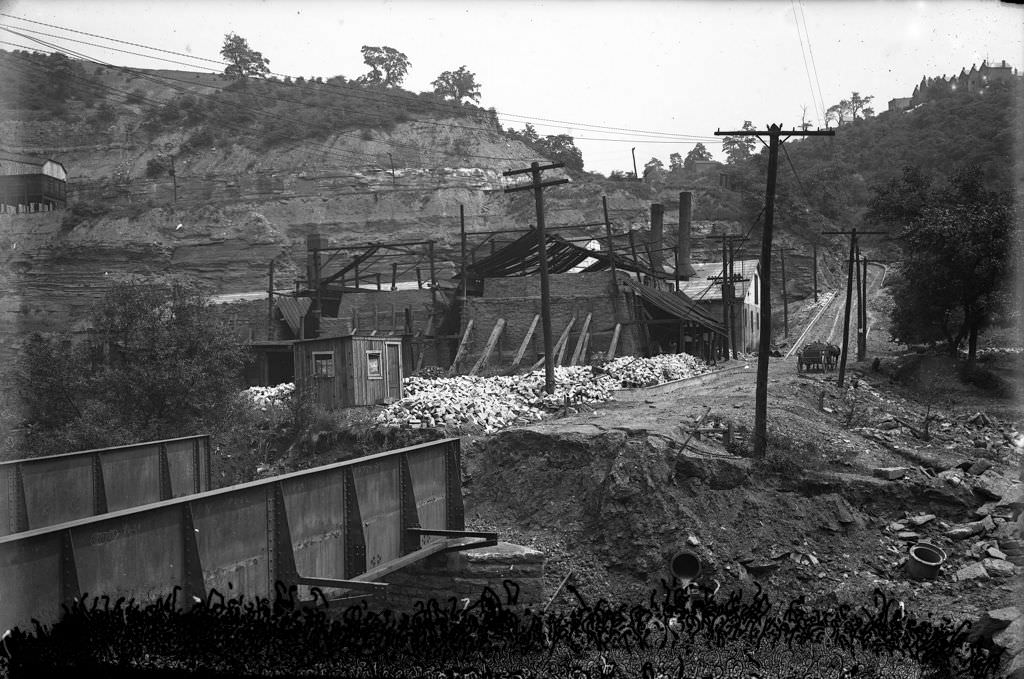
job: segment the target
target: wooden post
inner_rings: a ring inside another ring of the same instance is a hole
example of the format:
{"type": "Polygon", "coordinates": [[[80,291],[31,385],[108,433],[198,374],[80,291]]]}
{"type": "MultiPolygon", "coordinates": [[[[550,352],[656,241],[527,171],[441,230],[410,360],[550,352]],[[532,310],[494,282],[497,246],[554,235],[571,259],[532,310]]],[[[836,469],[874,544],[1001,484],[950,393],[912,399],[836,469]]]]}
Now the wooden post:
{"type": "Polygon", "coordinates": [[[423,285],[422,280],[421,270],[418,266],[416,269],[417,283],[417,287],[418,289],[422,289],[423,285]]]}
{"type": "MultiPolygon", "coordinates": [[[[556,354],[561,351],[575,322],[575,317],[572,317],[560,336],[558,341],[554,346],[552,352],[556,354]]],[[[542,365],[546,365],[547,356],[545,355],[531,367],[531,372],[538,369],[542,365]]],[[[552,361],[553,367],[558,361],[552,361]]]]}
{"type": "Polygon", "coordinates": [[[426,338],[433,332],[433,313],[428,314],[428,320],[426,328],[424,332],[421,336],[420,351],[416,361],[415,370],[419,371],[422,367],[425,354],[426,342],[427,342],[426,338]]]}
{"type": "Polygon", "coordinates": [[[585,342],[584,340],[583,350],[579,358],[577,364],[584,365],[588,363],[590,342],[591,342],[591,333],[587,331],[585,342]]]}
{"type": "Polygon", "coordinates": [[[432,307],[436,307],[437,302],[436,289],[436,277],[434,253],[434,242],[430,241],[428,245],[429,268],[431,292],[431,301],[432,307]]]}
{"type": "Polygon", "coordinates": [[[606,354],[606,360],[611,361],[614,357],[616,352],[617,344],[619,340],[622,323],[616,323],[610,343],[609,348],[606,354]]]}
{"type": "Polygon", "coordinates": [[[813,247],[812,271],[814,302],[818,303],[818,291],[817,258],[817,245],[816,242],[813,247]]]}
{"type": "Polygon", "coordinates": [[[381,283],[381,275],[379,272],[375,274],[376,284],[376,288],[379,292],[382,288],[381,283]]]}
{"type": "Polygon", "coordinates": [[[393,291],[397,290],[397,273],[398,263],[396,262],[392,264],[391,290],[393,291]]]}
{"type": "Polygon", "coordinates": [[[275,265],[272,259],[269,264],[268,281],[267,312],[267,317],[268,323],[266,336],[268,341],[274,339],[273,334],[274,288],[274,269],[275,265]]]}
{"type": "Polygon", "coordinates": [[[470,319],[467,324],[466,329],[459,344],[456,355],[448,372],[449,375],[454,375],[457,365],[465,352],[465,350],[473,325],[473,319],[470,319]]]}
{"type": "Polygon", "coordinates": [[[510,370],[515,371],[518,367],[534,334],[537,325],[540,318],[540,314],[535,314],[527,332],[515,356],[510,370]]]}
{"type": "Polygon", "coordinates": [[[608,215],[607,197],[602,195],[602,202],[603,212],[606,234],[608,242],[610,274],[611,278],[610,293],[612,297],[613,316],[618,322],[618,296],[619,292],[618,288],[615,259],[615,255],[610,222],[608,215]]]}
{"type": "Polygon", "coordinates": [[[630,230],[628,234],[629,242],[633,258],[635,264],[639,265],[640,263],[638,256],[635,240],[635,231],[630,230]]]}
{"type": "Polygon", "coordinates": [[[586,336],[588,334],[592,316],[592,313],[588,313],[585,319],[582,327],[575,347],[570,359],[569,365],[577,365],[582,351],[586,336]]]}
{"type": "Polygon", "coordinates": [[[494,348],[506,324],[505,319],[499,318],[495,324],[485,347],[482,353],[469,372],[468,375],[476,375],[479,370],[486,362],[494,348]]]}
{"type": "Polygon", "coordinates": [[[467,280],[467,237],[465,225],[464,205],[460,204],[459,208],[460,220],[460,261],[462,289],[461,294],[461,301],[464,302],[467,294],[468,285],[467,280]]]}
{"type": "Polygon", "coordinates": [[[555,365],[562,365],[566,349],[567,348],[570,331],[575,322],[575,316],[570,321],[562,335],[559,339],[556,351],[557,355],[555,365]]]}

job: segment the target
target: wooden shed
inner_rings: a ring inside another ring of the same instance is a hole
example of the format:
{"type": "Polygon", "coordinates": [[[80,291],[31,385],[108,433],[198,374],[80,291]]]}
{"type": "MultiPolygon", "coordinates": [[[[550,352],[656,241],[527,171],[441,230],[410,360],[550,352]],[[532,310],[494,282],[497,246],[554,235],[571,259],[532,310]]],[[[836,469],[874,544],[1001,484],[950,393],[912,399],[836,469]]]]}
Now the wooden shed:
{"type": "Polygon", "coordinates": [[[400,399],[403,394],[402,381],[412,363],[411,344],[409,335],[352,334],[295,341],[293,345],[296,389],[310,391],[321,405],[329,409],[357,406],[368,406],[400,399]]]}

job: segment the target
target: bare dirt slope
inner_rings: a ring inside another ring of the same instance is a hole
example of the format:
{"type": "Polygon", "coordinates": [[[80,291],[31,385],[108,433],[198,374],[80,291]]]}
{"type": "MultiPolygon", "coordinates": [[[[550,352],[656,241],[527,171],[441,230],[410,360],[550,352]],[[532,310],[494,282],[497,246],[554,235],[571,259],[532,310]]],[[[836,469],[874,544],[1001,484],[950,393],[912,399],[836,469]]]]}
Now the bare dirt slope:
{"type": "MultiPolygon", "coordinates": [[[[552,591],[571,569],[574,582],[589,596],[645,597],[666,576],[669,557],[683,549],[695,550],[704,560],[704,577],[731,588],[763,584],[777,601],[804,593],[811,601],[866,603],[877,586],[918,612],[967,620],[1019,598],[1018,568],[1006,561],[988,567],[984,579],[955,579],[963,567],[983,563],[991,546],[1011,551],[1020,562],[1015,522],[1021,507],[1019,470],[1024,439],[1016,433],[1022,410],[1012,397],[999,397],[958,382],[946,357],[895,358],[886,333],[877,327],[869,337],[868,361],[850,366],[844,388],[838,389],[835,373],[797,374],[796,357],[771,360],[769,376],[769,455],[762,461],[740,456],[743,440],[727,448],[720,439],[730,421],[741,438],[752,428],[756,361],[689,388],[632,403],[614,402],[574,415],[505,432],[467,445],[467,516],[475,527],[496,527],[505,539],[537,546],[550,555],[548,580],[552,591]],[[935,581],[911,581],[903,570],[908,548],[917,540],[928,540],[945,548],[950,558],[935,581]],[[950,528],[986,517],[992,520],[979,534],[958,540],[948,536],[950,528]],[[874,469],[905,468],[901,479],[879,478],[874,469]],[[703,427],[721,425],[698,440],[690,436],[700,418],[703,427]],[[884,356],[879,373],[871,370],[874,356],[884,356]],[[921,437],[926,416],[931,416],[927,441],[921,437]],[[989,419],[971,418],[980,411],[989,419]]],[[[985,364],[1006,381],[1020,380],[1020,355],[1008,354],[985,364]]],[[[883,295],[871,301],[876,311],[887,303],[883,295]]]]}

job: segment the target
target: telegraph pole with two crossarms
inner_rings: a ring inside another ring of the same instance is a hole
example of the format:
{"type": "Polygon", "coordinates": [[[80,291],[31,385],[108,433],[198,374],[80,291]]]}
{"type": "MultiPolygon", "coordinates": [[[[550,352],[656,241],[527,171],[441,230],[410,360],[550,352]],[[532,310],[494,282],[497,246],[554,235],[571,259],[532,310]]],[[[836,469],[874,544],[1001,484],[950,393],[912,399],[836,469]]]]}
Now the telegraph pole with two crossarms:
{"type": "Polygon", "coordinates": [[[527,173],[531,174],[531,183],[506,189],[506,193],[533,189],[535,198],[537,223],[538,252],[540,273],[542,333],[544,345],[545,391],[549,394],[554,393],[554,370],[553,344],[550,311],[550,298],[548,274],[548,265],[546,257],[546,243],[543,198],[542,188],[568,183],[568,179],[551,180],[541,183],[541,171],[563,168],[565,163],[557,163],[541,166],[534,161],[529,168],[507,171],[502,174],[507,177],[527,173]]]}
{"type": "Polygon", "coordinates": [[[735,295],[735,283],[744,282],[750,280],[743,277],[742,272],[738,275],[734,273],[734,264],[735,256],[734,243],[738,241],[742,242],[746,238],[736,234],[725,234],[727,235],[709,237],[710,240],[722,240],[722,258],[723,266],[721,275],[708,277],[708,279],[722,286],[723,320],[727,335],[727,343],[724,360],[729,360],[730,352],[733,359],[738,358],[738,334],[736,330],[734,308],[736,304],[735,295]]]}
{"type": "Polygon", "coordinates": [[[754,440],[753,453],[754,457],[763,457],[766,451],[766,431],[768,367],[771,338],[770,270],[772,247],[772,234],[774,223],[774,209],[779,147],[791,136],[834,136],[834,130],[783,130],[780,125],[772,124],[765,130],[716,131],[715,136],[756,136],[764,144],[763,134],[769,138],[767,145],[769,152],[765,206],[765,220],[763,231],[761,255],[760,330],[755,398],[754,440]]]}
{"type": "MultiPolygon", "coordinates": [[[[860,265],[856,258],[858,244],[857,239],[859,235],[883,235],[887,232],[875,231],[859,231],[854,228],[849,231],[823,231],[821,235],[850,235],[850,245],[848,267],[847,295],[845,305],[843,339],[839,369],[838,385],[841,389],[844,384],[846,366],[848,354],[850,319],[855,267],[859,276],[860,265]]],[[[858,317],[861,311],[858,310],[858,317]]]]}

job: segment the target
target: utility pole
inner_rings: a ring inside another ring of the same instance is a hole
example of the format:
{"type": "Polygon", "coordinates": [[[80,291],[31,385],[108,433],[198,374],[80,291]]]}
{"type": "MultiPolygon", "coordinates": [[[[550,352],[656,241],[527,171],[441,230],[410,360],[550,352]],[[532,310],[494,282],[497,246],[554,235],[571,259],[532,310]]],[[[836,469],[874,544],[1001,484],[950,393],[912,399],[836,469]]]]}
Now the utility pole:
{"type": "Polygon", "coordinates": [[[753,453],[754,457],[763,457],[766,451],[768,363],[771,339],[770,266],[774,220],[774,208],[779,146],[792,136],[834,136],[834,130],[782,130],[781,125],[773,124],[766,130],[716,131],[715,136],[756,136],[764,143],[761,135],[768,135],[769,160],[768,164],[765,209],[761,256],[760,332],[755,397],[754,440],[753,453]],[[784,134],[786,139],[780,139],[784,134]]]}
{"type": "Polygon", "coordinates": [[[861,271],[861,257],[859,243],[855,250],[854,264],[857,294],[857,360],[862,362],[864,354],[864,347],[863,306],[864,304],[861,271]]]}
{"type": "Polygon", "coordinates": [[[862,256],[859,265],[863,267],[860,278],[862,287],[860,296],[861,302],[861,333],[859,337],[858,352],[858,361],[865,361],[866,353],[866,340],[868,320],[867,317],[867,307],[868,303],[867,298],[867,265],[868,261],[866,256],[862,256]]]}
{"type": "Polygon", "coordinates": [[[543,198],[543,188],[568,183],[568,179],[551,180],[541,183],[541,172],[564,167],[564,163],[555,163],[543,166],[534,161],[529,168],[507,171],[502,174],[506,177],[521,174],[531,173],[531,184],[504,189],[506,193],[533,189],[536,207],[539,267],[541,278],[541,310],[544,347],[545,381],[545,390],[549,395],[555,392],[553,344],[550,311],[550,296],[548,274],[548,265],[546,257],[546,243],[543,198]]]}
{"type": "Polygon", "coordinates": [[[614,247],[612,236],[611,225],[608,214],[607,200],[607,196],[602,196],[602,203],[605,229],[608,242],[609,258],[609,264],[611,280],[611,284],[610,291],[612,295],[613,314],[616,322],[618,322],[618,296],[619,292],[618,288],[614,247]]]}
{"type": "Polygon", "coordinates": [[[722,286],[723,320],[727,335],[727,341],[724,360],[728,362],[730,353],[734,359],[738,357],[738,339],[735,324],[735,283],[750,280],[734,274],[734,241],[742,240],[741,236],[733,234],[728,235],[708,237],[713,240],[722,240],[722,255],[723,267],[721,276],[712,276],[707,279],[719,282],[722,286]]]}
{"type": "Polygon", "coordinates": [[[634,179],[639,180],[640,178],[638,174],[636,161],[635,154],[635,148],[637,147],[632,147],[631,151],[634,170],[634,179]]]}
{"type": "Polygon", "coordinates": [[[850,319],[853,288],[854,267],[859,265],[855,262],[855,253],[857,245],[857,235],[879,234],[883,235],[887,232],[875,231],[859,231],[854,227],[851,231],[824,231],[821,235],[851,235],[848,265],[847,297],[845,305],[843,338],[838,379],[838,385],[841,389],[844,384],[846,365],[848,354],[850,319]]]}
{"type": "Polygon", "coordinates": [[[274,339],[273,334],[274,289],[274,282],[275,264],[273,259],[269,262],[268,283],[268,298],[267,311],[268,315],[267,338],[268,341],[274,339]]]}
{"type": "Polygon", "coordinates": [[[462,285],[461,301],[464,305],[467,295],[468,286],[467,279],[467,269],[466,265],[467,253],[467,238],[465,226],[464,205],[460,204],[459,208],[460,218],[460,242],[461,258],[460,258],[462,285]]]}
{"type": "Polygon", "coordinates": [[[171,166],[169,172],[170,176],[172,177],[173,191],[173,202],[176,203],[177,199],[177,189],[176,172],[174,162],[174,156],[170,154],[170,162],[171,166]]]}
{"type": "Polygon", "coordinates": [[[814,302],[817,303],[818,299],[818,287],[817,264],[817,243],[813,243],[813,248],[812,273],[813,280],[814,302]]]}
{"type": "Polygon", "coordinates": [[[396,184],[395,170],[393,158],[390,152],[388,154],[390,163],[392,179],[393,186],[397,185],[396,184]]]}
{"type": "Polygon", "coordinates": [[[785,267],[785,252],[793,250],[795,248],[776,248],[780,256],[782,287],[782,295],[784,311],[784,337],[788,338],[788,304],[787,281],[785,267]]]}

